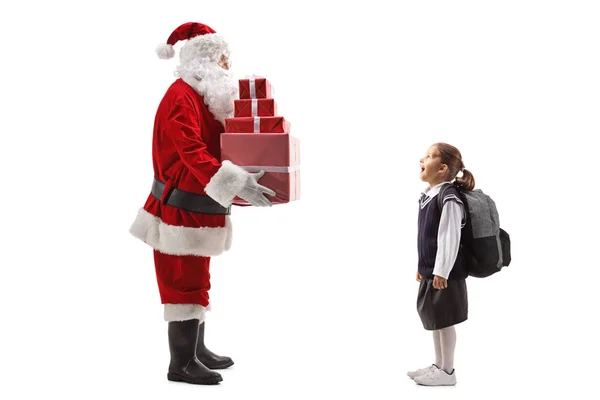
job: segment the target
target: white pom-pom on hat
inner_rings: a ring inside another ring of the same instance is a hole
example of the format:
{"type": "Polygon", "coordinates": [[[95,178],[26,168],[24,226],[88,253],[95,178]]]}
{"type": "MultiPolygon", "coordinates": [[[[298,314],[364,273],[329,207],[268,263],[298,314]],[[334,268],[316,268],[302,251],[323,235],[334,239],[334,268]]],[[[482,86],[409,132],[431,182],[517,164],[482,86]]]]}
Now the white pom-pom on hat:
{"type": "Polygon", "coordinates": [[[159,44],[156,49],[156,52],[159,58],[164,60],[173,58],[175,54],[175,51],[173,46],[169,44],[163,43],[164,44],[159,44]]]}

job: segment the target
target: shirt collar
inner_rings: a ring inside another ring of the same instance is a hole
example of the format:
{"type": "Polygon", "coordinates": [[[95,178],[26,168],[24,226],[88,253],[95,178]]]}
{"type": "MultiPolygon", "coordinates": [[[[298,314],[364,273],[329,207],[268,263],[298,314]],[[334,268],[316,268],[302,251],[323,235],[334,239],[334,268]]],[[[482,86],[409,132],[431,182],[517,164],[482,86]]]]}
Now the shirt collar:
{"type": "Polygon", "coordinates": [[[427,197],[431,198],[437,195],[439,192],[442,186],[447,183],[450,184],[452,183],[449,181],[445,181],[431,188],[430,189],[428,185],[425,189],[421,194],[421,199],[425,199],[427,197]]]}

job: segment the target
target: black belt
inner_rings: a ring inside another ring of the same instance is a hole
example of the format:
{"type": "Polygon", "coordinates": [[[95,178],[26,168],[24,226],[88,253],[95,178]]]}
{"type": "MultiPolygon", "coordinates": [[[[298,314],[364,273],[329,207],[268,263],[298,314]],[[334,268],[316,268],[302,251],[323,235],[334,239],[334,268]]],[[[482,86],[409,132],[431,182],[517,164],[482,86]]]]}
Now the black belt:
{"type": "MultiPolygon", "coordinates": [[[[205,214],[230,215],[231,207],[224,207],[209,196],[197,194],[181,190],[173,187],[166,197],[164,203],[177,208],[188,211],[205,214]]],[[[160,181],[155,178],[153,182],[151,193],[157,200],[161,201],[166,184],[160,181]]]]}

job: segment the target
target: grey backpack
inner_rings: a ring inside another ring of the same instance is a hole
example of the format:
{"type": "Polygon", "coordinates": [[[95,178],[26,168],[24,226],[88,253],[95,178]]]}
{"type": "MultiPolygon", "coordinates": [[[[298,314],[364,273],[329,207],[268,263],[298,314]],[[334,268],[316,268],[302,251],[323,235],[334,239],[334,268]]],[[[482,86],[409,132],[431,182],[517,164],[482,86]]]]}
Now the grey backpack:
{"type": "MultiPolygon", "coordinates": [[[[500,228],[499,215],[494,201],[487,195],[479,189],[468,191],[458,185],[454,185],[458,191],[464,204],[467,216],[466,223],[462,231],[461,240],[461,248],[466,262],[465,266],[469,275],[480,278],[487,277],[499,271],[510,264],[511,260],[510,239],[509,234],[500,228]]],[[[452,184],[444,184],[438,196],[438,208],[442,211],[444,192],[452,184]]]]}

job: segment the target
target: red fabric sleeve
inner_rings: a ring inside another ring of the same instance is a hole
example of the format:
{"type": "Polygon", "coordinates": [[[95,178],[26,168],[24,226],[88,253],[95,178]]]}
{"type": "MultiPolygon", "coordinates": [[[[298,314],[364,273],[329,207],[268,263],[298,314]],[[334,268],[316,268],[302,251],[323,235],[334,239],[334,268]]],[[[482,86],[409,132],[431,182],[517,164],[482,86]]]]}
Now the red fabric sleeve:
{"type": "Polygon", "coordinates": [[[196,112],[193,108],[180,103],[176,103],[171,110],[167,120],[167,129],[169,137],[173,140],[174,145],[183,163],[199,181],[205,186],[221,167],[221,163],[207,151],[207,147],[202,138],[202,132],[201,125],[196,112]]]}

